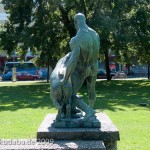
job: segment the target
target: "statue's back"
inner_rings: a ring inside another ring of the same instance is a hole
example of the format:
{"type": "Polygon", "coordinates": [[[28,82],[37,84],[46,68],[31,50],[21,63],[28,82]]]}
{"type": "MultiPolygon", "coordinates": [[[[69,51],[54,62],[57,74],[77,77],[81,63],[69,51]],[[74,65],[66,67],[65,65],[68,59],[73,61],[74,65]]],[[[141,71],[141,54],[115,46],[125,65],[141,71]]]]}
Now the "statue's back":
{"type": "Polygon", "coordinates": [[[79,46],[80,48],[80,55],[77,63],[77,67],[81,63],[83,67],[83,62],[86,65],[91,65],[97,61],[99,50],[100,42],[99,35],[92,29],[88,27],[87,29],[83,29],[78,31],[77,35],[73,38],[72,38],[70,42],[70,46],[79,46]]]}

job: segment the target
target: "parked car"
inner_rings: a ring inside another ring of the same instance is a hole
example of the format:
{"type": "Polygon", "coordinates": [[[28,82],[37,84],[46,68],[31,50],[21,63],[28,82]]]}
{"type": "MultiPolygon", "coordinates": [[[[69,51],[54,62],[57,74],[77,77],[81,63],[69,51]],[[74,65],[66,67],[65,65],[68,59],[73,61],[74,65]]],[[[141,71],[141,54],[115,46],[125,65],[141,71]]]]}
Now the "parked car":
{"type": "MultiPolygon", "coordinates": [[[[107,79],[107,74],[105,70],[101,69],[99,71],[98,69],[97,78],[98,79],[107,79]]],[[[111,77],[115,75],[110,73],[111,78],[113,78],[111,77]]]]}
{"type": "Polygon", "coordinates": [[[12,72],[10,71],[4,74],[2,74],[2,80],[11,80],[12,76],[12,72]]]}
{"type": "Polygon", "coordinates": [[[38,80],[39,78],[39,76],[37,75],[33,75],[27,72],[18,72],[16,76],[16,79],[19,80],[38,80]]]}
{"type": "Polygon", "coordinates": [[[123,71],[120,71],[116,72],[116,73],[113,77],[113,79],[120,79],[127,78],[127,74],[123,71]]]}
{"type": "Polygon", "coordinates": [[[107,78],[107,74],[105,70],[98,70],[97,77],[97,79],[106,79],[107,78]]]}

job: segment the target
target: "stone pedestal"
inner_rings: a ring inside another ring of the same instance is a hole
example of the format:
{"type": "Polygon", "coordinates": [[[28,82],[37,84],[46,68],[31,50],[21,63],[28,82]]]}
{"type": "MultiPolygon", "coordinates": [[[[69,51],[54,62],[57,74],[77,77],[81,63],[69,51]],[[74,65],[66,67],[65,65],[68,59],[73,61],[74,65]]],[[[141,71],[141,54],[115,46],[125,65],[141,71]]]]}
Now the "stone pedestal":
{"type": "Polygon", "coordinates": [[[118,130],[105,113],[97,113],[96,115],[98,120],[101,122],[101,128],[56,128],[52,127],[53,120],[55,120],[56,115],[54,114],[49,114],[46,116],[38,130],[37,135],[37,140],[40,141],[48,139],[54,141],[54,145],[57,141],[61,141],[66,145],[65,143],[69,141],[74,144],[76,140],[77,143],[77,141],[82,143],[85,142],[88,144],[89,144],[89,148],[92,150],[96,149],[94,142],[95,142],[99,143],[97,149],[101,150],[105,150],[105,146],[106,148],[106,150],[117,150],[117,142],[120,138],[119,137],[119,132],[118,130]],[[90,146],[93,145],[93,148],[90,146]],[[104,141],[104,146],[103,144],[104,141]]]}

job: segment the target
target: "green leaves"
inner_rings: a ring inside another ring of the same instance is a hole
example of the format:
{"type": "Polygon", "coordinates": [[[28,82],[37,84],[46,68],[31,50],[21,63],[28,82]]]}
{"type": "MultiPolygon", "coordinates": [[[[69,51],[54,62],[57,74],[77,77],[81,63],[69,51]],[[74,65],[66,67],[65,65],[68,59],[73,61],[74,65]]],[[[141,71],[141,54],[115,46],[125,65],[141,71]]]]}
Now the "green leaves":
{"type": "Polygon", "coordinates": [[[149,57],[146,56],[150,54],[149,46],[150,47],[150,0],[127,0],[123,1],[117,0],[109,0],[105,1],[99,0],[76,0],[72,1],[68,0],[25,0],[21,1],[17,0],[2,0],[3,5],[4,4],[6,12],[9,13],[9,21],[4,25],[5,30],[2,31],[0,35],[1,39],[1,44],[4,50],[7,50],[10,54],[14,49],[18,49],[24,55],[29,46],[33,52],[39,54],[40,51],[39,61],[42,66],[50,64],[54,67],[57,60],[70,50],[69,45],[69,41],[76,33],[74,26],[73,18],[75,14],[79,12],[84,13],[87,19],[88,25],[96,30],[100,34],[101,40],[101,47],[100,54],[102,55],[106,54],[106,51],[111,48],[111,49],[118,57],[120,62],[127,63],[131,63],[131,56],[144,63],[149,61],[149,57]],[[21,47],[18,43],[22,43],[21,47]]]}

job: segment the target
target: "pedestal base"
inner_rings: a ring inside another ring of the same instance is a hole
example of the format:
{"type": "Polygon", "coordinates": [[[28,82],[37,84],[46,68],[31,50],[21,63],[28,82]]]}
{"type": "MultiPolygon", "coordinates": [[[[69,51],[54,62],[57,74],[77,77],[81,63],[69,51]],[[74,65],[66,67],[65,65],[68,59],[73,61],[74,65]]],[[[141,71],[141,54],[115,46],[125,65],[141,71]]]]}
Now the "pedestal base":
{"type": "Polygon", "coordinates": [[[80,141],[82,140],[87,141],[103,141],[105,145],[107,150],[116,150],[117,148],[117,142],[119,139],[119,132],[118,130],[105,113],[97,113],[96,116],[100,123],[101,121],[101,128],[55,128],[52,126],[53,122],[53,120],[55,120],[56,115],[52,114],[48,114],[45,118],[38,130],[37,135],[37,140],[47,139],[51,139],[57,142],[58,140],[80,141]]]}

